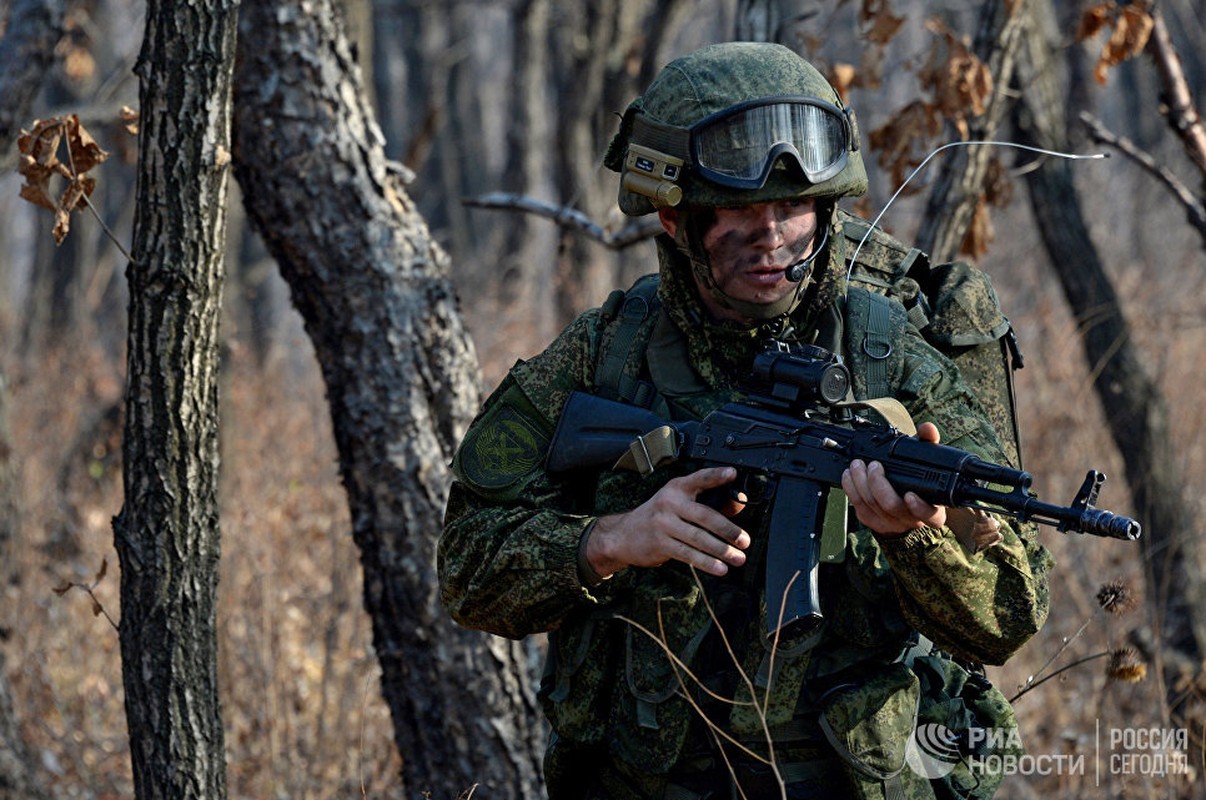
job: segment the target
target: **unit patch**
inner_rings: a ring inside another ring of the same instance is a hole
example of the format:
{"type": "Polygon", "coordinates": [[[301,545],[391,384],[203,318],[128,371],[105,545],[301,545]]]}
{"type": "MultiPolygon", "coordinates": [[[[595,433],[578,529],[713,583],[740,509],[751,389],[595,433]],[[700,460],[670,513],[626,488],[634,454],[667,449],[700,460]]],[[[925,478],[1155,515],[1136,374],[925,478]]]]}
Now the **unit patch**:
{"type": "Polygon", "coordinates": [[[501,402],[488,412],[486,418],[474,426],[459,452],[460,472],[466,481],[481,490],[496,492],[513,487],[520,479],[529,476],[539,468],[548,446],[548,438],[526,417],[512,406],[501,402]]]}

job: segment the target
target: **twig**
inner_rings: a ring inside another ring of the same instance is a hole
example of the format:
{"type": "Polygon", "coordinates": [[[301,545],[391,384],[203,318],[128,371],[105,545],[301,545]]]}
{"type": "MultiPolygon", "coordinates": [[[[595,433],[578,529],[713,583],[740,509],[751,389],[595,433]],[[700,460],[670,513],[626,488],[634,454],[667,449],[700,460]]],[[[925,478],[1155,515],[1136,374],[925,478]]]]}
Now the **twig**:
{"type": "Polygon", "coordinates": [[[495,192],[462,201],[464,206],[497,210],[518,210],[552,220],[560,227],[581,233],[612,249],[620,250],[650,238],[664,230],[656,217],[638,219],[613,232],[609,232],[580,211],[567,207],[560,207],[531,197],[509,193],[495,192]]]}
{"type": "Polygon", "coordinates": [[[1051,675],[1036,680],[1036,678],[1049,668],[1069,647],[1075,640],[1079,638],[1091,623],[1097,618],[1097,614],[1093,614],[1083,623],[1073,635],[1064,639],[1062,644],[1037,671],[1028,677],[1025,683],[1011,701],[1021,696],[1036,686],[1044,682],[1054,675],[1063,671],[1069,667],[1062,668],[1051,675]]]}
{"type": "Polygon", "coordinates": [[[1155,63],[1164,91],[1164,114],[1173,130],[1182,141],[1188,155],[1198,168],[1200,174],[1206,179],[1206,129],[1194,104],[1193,96],[1163,16],[1157,7],[1151,10],[1153,27],[1147,48],[1155,63]]]}
{"type": "Polygon", "coordinates": [[[1185,208],[1189,222],[1197,229],[1202,237],[1206,240],[1206,205],[1183,183],[1168,169],[1158,164],[1152,156],[1141,149],[1126,137],[1117,135],[1108,130],[1101,121],[1088,112],[1081,112],[1080,119],[1086,126],[1092,139],[1096,142],[1111,146],[1129,158],[1166,185],[1185,208]]]}
{"type": "Polygon", "coordinates": [[[104,222],[94,205],[92,204],[88,195],[84,194],[82,198],[108,238],[114,243],[128,261],[137,267],[137,263],[132,257],[122,244],[104,222]]]}
{"type": "Polygon", "coordinates": [[[1058,676],[1064,672],[1074,668],[1090,661],[1111,655],[1110,651],[1104,651],[1092,655],[1083,657],[1064,666],[1039,680],[1030,682],[1009,699],[1010,704],[1017,701],[1020,697],[1044,683],[1058,676]]]}
{"type": "Polygon", "coordinates": [[[86,593],[92,601],[92,609],[94,616],[103,615],[115,631],[120,631],[118,624],[108,613],[94,593],[95,589],[105,577],[107,570],[107,559],[102,559],[102,563],[94,580],[91,584],[66,580],[52,589],[60,598],[73,588],[78,589],[86,593]]]}

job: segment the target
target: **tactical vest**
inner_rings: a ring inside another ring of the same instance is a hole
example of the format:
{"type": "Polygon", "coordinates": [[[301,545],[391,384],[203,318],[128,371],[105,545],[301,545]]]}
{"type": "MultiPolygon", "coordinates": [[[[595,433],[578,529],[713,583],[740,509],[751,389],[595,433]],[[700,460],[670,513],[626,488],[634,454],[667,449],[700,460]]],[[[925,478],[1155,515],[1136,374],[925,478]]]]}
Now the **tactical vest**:
{"type": "MultiPolygon", "coordinates": [[[[982,404],[1013,467],[1021,469],[1021,449],[1012,372],[1024,365],[1015,334],[1003,311],[988,275],[966,261],[932,266],[928,256],[915,248],[907,248],[879,229],[872,230],[867,222],[838,210],[839,223],[848,253],[858,253],[850,271],[850,287],[871,290],[848,292],[846,314],[865,322],[866,331],[859,360],[865,367],[856,380],[864,381],[868,399],[888,395],[886,358],[891,349],[889,305],[883,298],[894,298],[904,306],[910,321],[933,347],[955,362],[965,383],[982,404]]],[[[662,358],[657,349],[658,330],[669,324],[662,315],[657,294],[658,276],[654,274],[639,278],[629,290],[615,290],[603,304],[601,319],[604,323],[595,373],[596,393],[662,411],[666,410],[657,390],[657,377],[648,378],[650,369],[687,369],[678,358],[662,358]]]]}

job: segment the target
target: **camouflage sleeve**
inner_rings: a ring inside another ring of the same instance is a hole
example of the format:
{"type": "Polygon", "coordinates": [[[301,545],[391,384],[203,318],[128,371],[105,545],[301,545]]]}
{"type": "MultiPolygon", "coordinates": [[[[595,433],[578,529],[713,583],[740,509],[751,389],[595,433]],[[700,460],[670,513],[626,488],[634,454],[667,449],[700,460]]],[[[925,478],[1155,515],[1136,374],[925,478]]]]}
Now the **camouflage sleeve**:
{"type": "Polygon", "coordinates": [[[529,362],[519,362],[485,404],[465,435],[452,465],[457,479],[452,487],[437,552],[438,573],[444,605],[459,624],[513,638],[554,628],[573,610],[596,601],[579,579],[577,569],[578,544],[594,517],[576,512],[575,503],[565,487],[555,485],[544,472],[543,462],[560,408],[571,391],[589,385],[591,358],[590,336],[593,323],[588,315],[573,323],[547,350],[529,362]]]}
{"type": "MultiPolygon", "coordinates": [[[[1036,525],[999,518],[1002,541],[976,553],[964,545],[950,528],[917,530],[899,538],[876,537],[891,566],[902,610],[908,622],[949,652],[978,662],[1002,664],[1040,629],[1048,612],[1048,576],[1053,560],[1038,541],[1036,525]]],[[[1007,461],[998,438],[980,404],[957,377],[957,368],[912,330],[901,343],[906,350],[900,397],[917,422],[930,421],[938,426],[943,443],[973,452],[999,464],[1007,461]]]]}

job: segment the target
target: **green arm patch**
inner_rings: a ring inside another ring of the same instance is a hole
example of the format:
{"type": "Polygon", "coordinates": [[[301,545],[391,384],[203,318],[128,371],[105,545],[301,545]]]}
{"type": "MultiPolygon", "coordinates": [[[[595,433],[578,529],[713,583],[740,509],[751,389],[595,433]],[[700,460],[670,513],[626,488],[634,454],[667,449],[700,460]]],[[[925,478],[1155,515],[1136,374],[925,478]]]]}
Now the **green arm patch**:
{"type": "Polygon", "coordinates": [[[531,480],[541,473],[543,461],[550,442],[549,429],[519,387],[512,383],[486,410],[467,433],[454,459],[453,469],[461,480],[480,494],[493,499],[506,500],[514,499],[531,480]]]}

